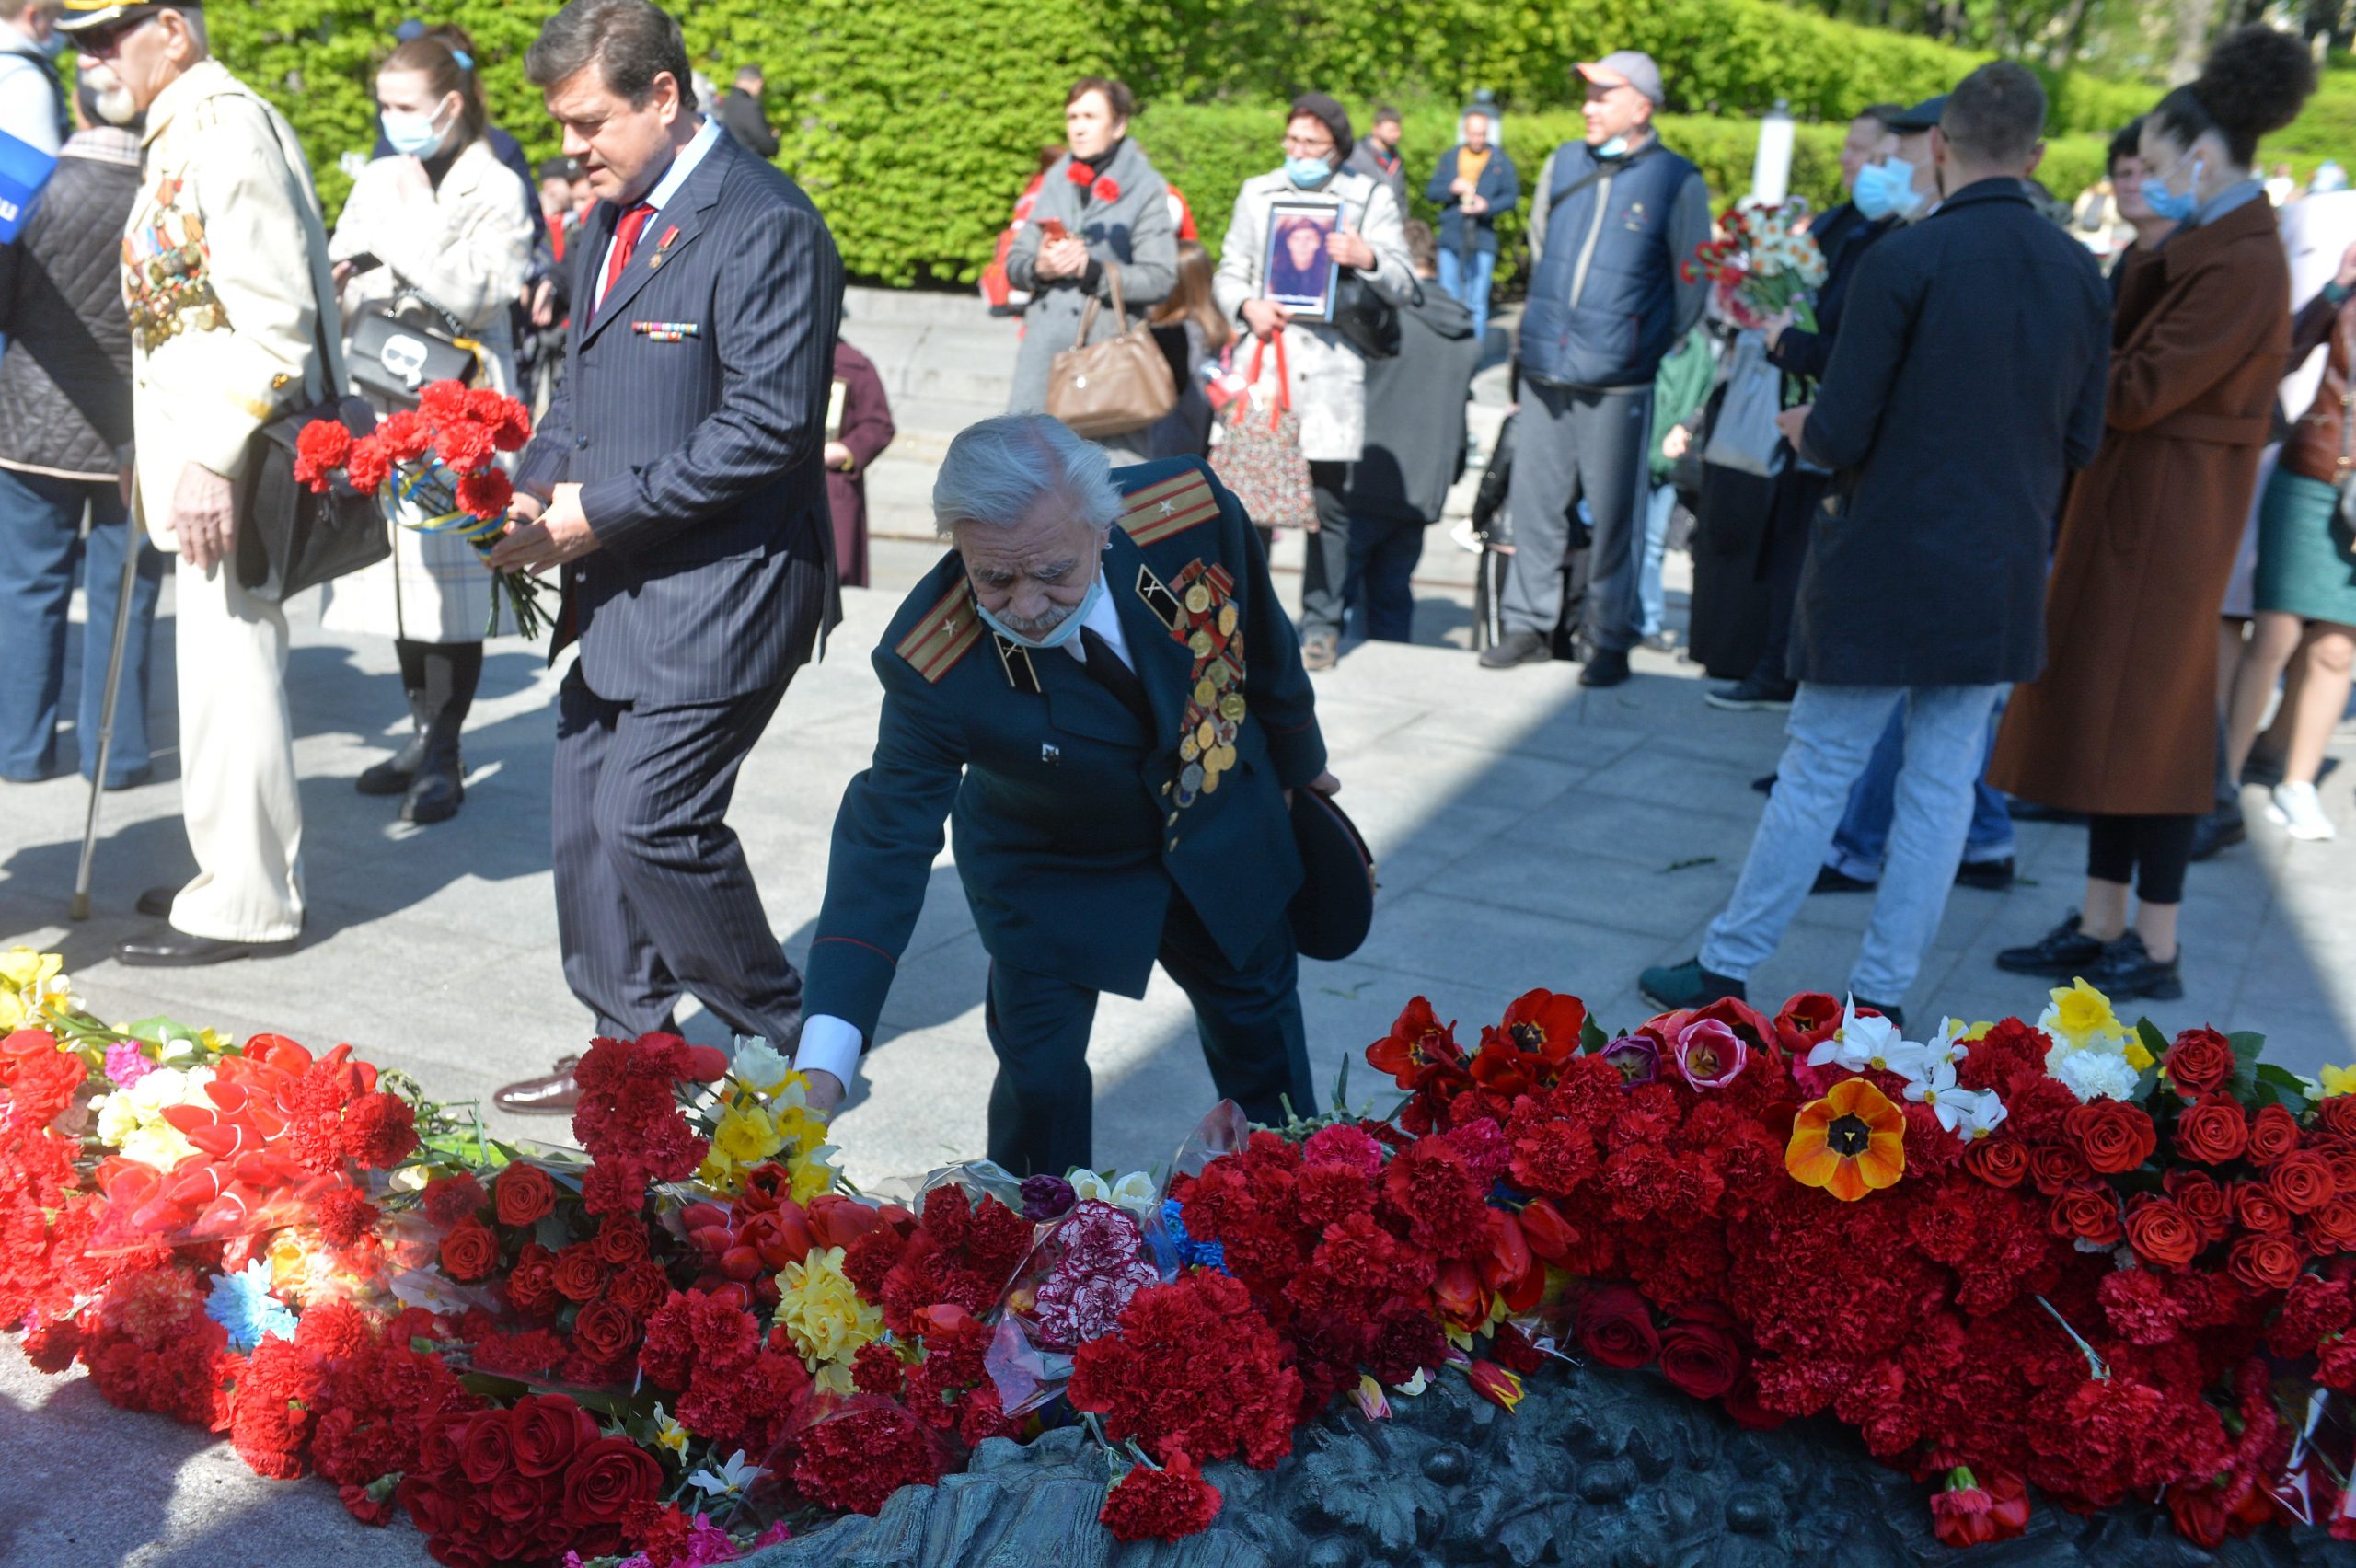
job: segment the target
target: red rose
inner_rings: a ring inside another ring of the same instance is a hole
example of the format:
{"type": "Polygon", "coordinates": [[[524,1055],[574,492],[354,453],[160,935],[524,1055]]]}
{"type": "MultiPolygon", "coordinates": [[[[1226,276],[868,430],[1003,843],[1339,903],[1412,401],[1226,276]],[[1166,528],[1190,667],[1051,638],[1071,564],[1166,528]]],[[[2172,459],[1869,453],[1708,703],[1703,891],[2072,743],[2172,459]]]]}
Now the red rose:
{"type": "Polygon", "coordinates": [[[500,1224],[518,1228],[531,1225],[553,1210],[555,1188],[552,1179],[539,1167],[520,1161],[509,1165],[494,1179],[493,1193],[497,1218],[500,1224]]]}
{"type": "Polygon", "coordinates": [[[2029,1148],[2016,1137],[2001,1133],[1973,1140],[1965,1147],[1965,1165],[1971,1174],[1992,1186],[2008,1189],[2017,1187],[2029,1173],[2029,1148]]]}
{"type": "Polygon", "coordinates": [[[2128,1240],[2139,1256],[2156,1266],[2176,1270],[2186,1268],[2200,1250],[2201,1242],[2199,1228],[2171,1199],[2142,1194],[2131,1200],[2125,1228],[2128,1240]]]}
{"type": "Polygon", "coordinates": [[[584,1306],[573,1324],[572,1334],[575,1346],[591,1360],[605,1366],[618,1363],[635,1348],[639,1335],[639,1322],[629,1309],[609,1297],[584,1306]]]}
{"type": "Polygon", "coordinates": [[[2239,1157],[2249,1144],[2250,1127],[2238,1103],[2224,1096],[2207,1095],[2182,1112],[2177,1121],[2174,1137],[2177,1150],[2187,1159],[2209,1165],[2223,1164],[2239,1157]]]}
{"type": "Polygon", "coordinates": [[[2050,1211],[2050,1225],[2055,1234],[2078,1238],[2100,1245],[2115,1245],[2124,1235],[2119,1216],[2117,1198],[2108,1187],[2088,1183],[2073,1187],[2054,1198],[2050,1211]]]}
{"type": "Polygon", "coordinates": [[[509,1303],[520,1313],[534,1314],[554,1306],[557,1299],[553,1277],[554,1253],[535,1242],[525,1243],[504,1282],[509,1303]]]}
{"type": "Polygon", "coordinates": [[[293,477],[317,492],[323,492],[328,487],[329,473],[343,467],[352,445],[352,432],[338,420],[323,420],[308,422],[299,433],[293,477]]]}
{"type": "Polygon", "coordinates": [[[605,1287],[608,1274],[606,1266],[599,1260],[595,1242],[583,1241],[567,1246],[558,1253],[555,1263],[554,1284],[560,1294],[575,1303],[585,1303],[596,1297],[605,1287]]]}
{"type": "Polygon", "coordinates": [[[2317,1123],[2324,1130],[2340,1137],[2356,1138],[2356,1095],[2327,1096],[2316,1108],[2317,1123]]]}
{"type": "Polygon", "coordinates": [[[615,1268],[623,1268],[647,1258],[651,1250],[641,1221],[631,1216],[607,1215],[602,1222],[595,1242],[598,1258],[615,1268]]]}
{"type": "Polygon", "coordinates": [[[2090,1179],[2092,1172],[2084,1157],[2073,1144],[2042,1144],[2031,1147],[2027,1167],[2032,1181],[2041,1193],[2050,1197],[2083,1184],[2090,1179]]]}
{"type": "Polygon", "coordinates": [[[457,1281],[474,1281],[488,1275],[496,1262],[498,1249],[496,1234],[470,1215],[460,1220],[445,1237],[440,1247],[440,1260],[445,1272],[457,1281]]]}
{"type": "Polygon", "coordinates": [[[340,1500],[355,1519],[366,1525],[380,1526],[387,1524],[395,1514],[395,1506],[390,1498],[376,1499],[365,1487],[347,1482],[339,1488],[340,1500]]]}
{"type": "Polygon", "coordinates": [[[2253,1291],[2285,1290],[2297,1279],[2305,1257],[2300,1246],[2282,1236],[2251,1235],[2235,1241],[2229,1255],[2229,1272],[2235,1280],[2253,1291]]]}
{"type": "Polygon", "coordinates": [[[649,1317],[664,1304],[671,1290],[667,1275],[660,1264],[647,1261],[630,1265],[615,1277],[608,1291],[609,1298],[641,1319],[649,1317]]]}
{"type": "Polygon", "coordinates": [[[514,1466],[522,1475],[534,1478],[552,1477],[563,1470],[578,1449],[597,1439],[596,1421],[564,1395],[548,1395],[522,1398],[512,1410],[514,1466]]]}
{"type": "Polygon", "coordinates": [[[2290,1154],[2299,1147],[2300,1133],[2296,1121],[2285,1108],[2277,1104],[2262,1107],[2249,1122],[2247,1156],[2252,1162],[2263,1166],[2269,1165],[2290,1154]]]}
{"type": "Polygon", "coordinates": [[[2181,1168],[2169,1170],[2163,1180],[2164,1189],[2200,1230],[2205,1244],[2223,1239],[2229,1228],[2229,1210],[2224,1190],[2208,1173],[2181,1168]]]}
{"type": "Polygon", "coordinates": [[[2227,1533],[2229,1516],[2221,1489],[2213,1484],[2196,1487],[2186,1483],[2169,1486],[2165,1500],[2177,1532],[2205,1551],[2212,1551],[2223,1544],[2227,1533]]]}
{"type": "Polygon", "coordinates": [[[2308,1218],[2305,1235],[2318,1252],[2334,1252],[2356,1251],[2356,1198],[2339,1194],[2308,1218]]]}
{"type": "Polygon", "coordinates": [[[2315,1149],[2299,1149],[2286,1155],[2269,1171],[2268,1184],[2274,1196],[2292,1213],[2303,1215],[2314,1213],[2327,1205],[2338,1193],[2337,1179],[2329,1159],[2315,1149]]]}
{"type": "Polygon", "coordinates": [[[1576,1323],[1581,1346],[1595,1359],[1607,1366],[1629,1369],[1643,1366],[1658,1356],[1660,1345],[1648,1306],[1639,1293],[1627,1286],[1609,1285],[1591,1290],[1581,1304],[1576,1323]]]}
{"type": "Polygon", "coordinates": [[[514,1458],[514,1419],[512,1412],[492,1409],[471,1417],[457,1443],[460,1467],[468,1481],[479,1487],[488,1486],[512,1468],[514,1458]]]}
{"type": "Polygon", "coordinates": [[[502,469],[492,465],[479,472],[462,475],[456,487],[456,501],[459,509],[479,519],[490,520],[504,517],[514,500],[513,479],[502,469]]]}
{"type": "Polygon", "coordinates": [[[2222,1090],[2235,1068],[2235,1056],[2229,1042],[2214,1030],[2204,1028],[2186,1031],[2178,1035],[2163,1060],[2165,1072],[2179,1092],[2189,1100],[2222,1090]]]}
{"type": "Polygon", "coordinates": [[[2067,1113],[2064,1128],[2084,1155],[2092,1170],[2098,1174],[2119,1174],[2137,1169],[2155,1150],[2157,1135],[2147,1112],[2120,1101],[2105,1099],[2080,1105],[2067,1113]]]}
{"type": "Polygon", "coordinates": [[[2290,1212],[2281,1205],[2266,1183],[2254,1181],[2242,1181],[2232,1183],[2228,1195],[2233,1217],[2246,1230],[2258,1234],[2283,1235],[2289,1232],[2292,1223],[2290,1212]]]}
{"type": "Polygon", "coordinates": [[[1660,1338],[1658,1357],[1662,1373],[1674,1387],[1691,1397],[1706,1400],[1718,1398],[1732,1389],[1741,1370],[1742,1355],[1734,1339],[1722,1329],[1706,1322],[1682,1322],[1672,1325],[1660,1338]]]}
{"type": "Polygon", "coordinates": [[[564,1506],[566,1516],[579,1526],[618,1525],[634,1504],[653,1501],[663,1483],[663,1470],[656,1460],[625,1437],[603,1437],[579,1449],[564,1473],[564,1506]]]}
{"type": "Polygon", "coordinates": [[[551,1500],[544,1491],[541,1483],[519,1474],[511,1473],[501,1476],[485,1495],[485,1501],[491,1516],[502,1524],[526,1531],[541,1522],[551,1500]]]}

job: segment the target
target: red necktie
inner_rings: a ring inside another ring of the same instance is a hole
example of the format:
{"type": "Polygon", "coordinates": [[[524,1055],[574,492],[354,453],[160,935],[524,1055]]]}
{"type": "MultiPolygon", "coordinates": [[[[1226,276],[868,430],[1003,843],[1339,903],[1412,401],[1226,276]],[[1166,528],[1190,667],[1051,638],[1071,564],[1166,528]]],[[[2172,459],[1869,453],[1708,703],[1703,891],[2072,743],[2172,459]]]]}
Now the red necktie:
{"type": "Polygon", "coordinates": [[[631,259],[637,244],[656,210],[651,203],[641,202],[629,209],[619,221],[598,299],[599,304],[625,272],[631,259]]]}

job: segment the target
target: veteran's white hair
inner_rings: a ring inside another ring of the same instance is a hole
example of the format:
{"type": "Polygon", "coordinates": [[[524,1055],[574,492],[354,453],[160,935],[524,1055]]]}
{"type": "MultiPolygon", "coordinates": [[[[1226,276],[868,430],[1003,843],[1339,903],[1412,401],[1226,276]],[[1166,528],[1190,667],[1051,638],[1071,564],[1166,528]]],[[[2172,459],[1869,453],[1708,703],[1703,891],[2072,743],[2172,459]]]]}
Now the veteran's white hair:
{"type": "Polygon", "coordinates": [[[1059,421],[1045,414],[1009,414],[985,420],[965,429],[953,440],[938,471],[931,496],[937,528],[945,538],[962,523],[1003,526],[1022,523],[1047,497],[1058,497],[1069,503],[1072,516],[1105,533],[1121,512],[1122,499],[1104,450],[1080,437],[1059,421]]]}

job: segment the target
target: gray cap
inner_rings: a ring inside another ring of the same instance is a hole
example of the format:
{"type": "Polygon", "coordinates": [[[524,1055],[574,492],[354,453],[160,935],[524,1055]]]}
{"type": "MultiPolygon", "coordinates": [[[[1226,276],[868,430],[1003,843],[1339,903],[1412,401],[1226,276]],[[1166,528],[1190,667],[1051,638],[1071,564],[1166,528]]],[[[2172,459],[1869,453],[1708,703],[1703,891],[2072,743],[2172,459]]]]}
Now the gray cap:
{"type": "Polygon", "coordinates": [[[1657,108],[1665,104],[1665,93],[1658,67],[1650,55],[1639,51],[1617,51],[1597,63],[1581,63],[1576,66],[1576,72],[1589,83],[1606,86],[1628,86],[1638,91],[1657,108]]]}
{"type": "Polygon", "coordinates": [[[1929,131],[1940,124],[1948,96],[1941,93],[1900,111],[1884,121],[1886,128],[1901,134],[1915,134],[1929,131]]]}

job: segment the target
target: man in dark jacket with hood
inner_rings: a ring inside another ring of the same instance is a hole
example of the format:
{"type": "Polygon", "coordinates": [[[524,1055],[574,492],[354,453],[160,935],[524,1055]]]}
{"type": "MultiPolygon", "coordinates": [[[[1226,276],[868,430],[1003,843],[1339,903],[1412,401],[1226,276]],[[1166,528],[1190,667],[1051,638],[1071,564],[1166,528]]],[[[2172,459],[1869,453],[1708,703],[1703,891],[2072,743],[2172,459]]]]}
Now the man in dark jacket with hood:
{"type": "MultiPolygon", "coordinates": [[[[118,252],[140,180],[138,133],[100,123],[83,87],[84,118],[94,126],[68,139],[39,211],[17,244],[0,248],[0,336],[9,340],[0,363],[0,778],[27,783],[53,774],[72,589],[79,568],[88,606],[76,722],[82,772],[96,773],[105,677],[126,550],[139,548],[127,524],[121,479],[133,440],[130,324],[119,291],[118,252]]],[[[145,780],[150,766],[145,723],[150,634],[167,557],[147,549],[140,561],[106,785],[121,789],[145,780]]]]}
{"type": "Polygon", "coordinates": [[[1469,309],[1438,286],[1438,245],[1430,227],[1417,220],[1404,225],[1407,252],[1421,289],[1401,310],[1401,349],[1394,357],[1369,362],[1365,385],[1366,432],[1362,455],[1352,470],[1349,491],[1351,565],[1345,600],[1360,607],[1366,635],[1374,640],[1411,641],[1414,596],[1409,583],[1422,550],[1423,530],[1439,519],[1449,490],[1465,469],[1466,406],[1481,348],[1469,309]]]}
{"type": "Polygon", "coordinates": [[[1837,476],[1814,530],[1793,634],[1792,669],[1800,681],[1773,789],[1728,908],[1712,924],[1698,958],[1641,976],[1645,996],[1671,1009],[1737,997],[1807,899],[1854,783],[1894,709],[1903,704],[1909,727],[1887,863],[1847,994],[1902,1024],[1898,1007],[1935,936],[1966,839],[1991,710],[2008,684],[2035,677],[2044,660],[2046,541],[2067,471],[2090,461],[2102,436],[2110,302],[2092,257],[2029,204],[2023,183],[2042,156],[2045,92],[2026,67],[2000,61],[1979,68],[1949,97],[1931,144],[1946,200],[1930,217],[1879,242],[1859,265],[1819,399],[1778,421],[1798,452],[1837,476]]]}

